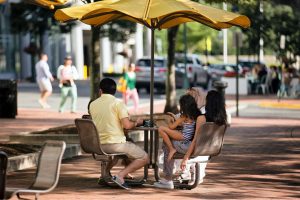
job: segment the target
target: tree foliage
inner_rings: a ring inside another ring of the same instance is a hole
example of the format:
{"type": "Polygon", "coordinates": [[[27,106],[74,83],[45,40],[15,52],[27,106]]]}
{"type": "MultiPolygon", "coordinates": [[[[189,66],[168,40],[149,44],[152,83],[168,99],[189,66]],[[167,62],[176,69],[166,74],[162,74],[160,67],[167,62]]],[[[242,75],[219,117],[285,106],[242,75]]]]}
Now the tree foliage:
{"type": "MultiPolygon", "coordinates": [[[[194,22],[192,23],[187,23],[187,39],[188,37],[187,43],[188,49],[188,53],[201,53],[205,51],[206,49],[205,42],[207,37],[214,38],[216,38],[219,32],[215,30],[198,23],[194,22]]],[[[183,26],[180,26],[180,28],[178,34],[181,37],[177,37],[176,44],[176,51],[180,51],[182,52],[184,51],[183,32],[183,26]]]]}
{"type": "Polygon", "coordinates": [[[101,37],[109,37],[110,40],[116,42],[126,42],[129,38],[131,34],[135,33],[136,29],[136,27],[135,23],[129,21],[121,20],[120,21],[116,21],[108,23],[107,25],[103,25],[100,29],[100,33],[101,37]]]}
{"type": "Polygon", "coordinates": [[[53,13],[46,9],[41,7],[39,7],[21,2],[22,3],[15,4],[11,4],[11,10],[13,11],[10,16],[11,18],[11,29],[13,33],[24,32],[31,32],[38,33],[45,29],[50,29],[51,25],[55,25],[55,20],[52,20],[53,13]]]}
{"type": "MultiPolygon", "coordinates": [[[[102,70],[100,63],[101,58],[100,57],[100,41],[99,41],[101,37],[109,37],[111,41],[118,42],[126,42],[130,36],[130,35],[136,31],[136,27],[134,23],[127,21],[121,20],[123,21],[114,21],[107,24],[99,27],[99,26],[92,27],[92,39],[91,43],[92,49],[92,58],[90,80],[91,91],[90,98],[91,100],[97,98],[98,96],[98,86],[101,79],[103,77],[102,70]]],[[[91,0],[82,0],[83,3],[91,3],[91,0]]],[[[97,0],[100,1],[102,0],[97,0]]]]}
{"type": "MultiPolygon", "coordinates": [[[[100,37],[109,37],[110,41],[117,42],[126,42],[129,38],[131,34],[135,33],[136,29],[136,27],[135,23],[129,21],[123,20],[117,20],[101,26],[99,28],[100,32],[100,37]]],[[[88,0],[80,0],[85,4],[101,1],[103,0],[94,0],[96,1],[88,0]]],[[[95,27],[94,30],[98,28],[99,27],[95,27]]]]}
{"type": "Polygon", "coordinates": [[[247,30],[243,31],[246,36],[246,40],[248,44],[248,49],[250,54],[254,54],[259,52],[259,38],[262,37],[264,41],[264,45],[265,49],[276,53],[279,58],[285,55],[287,51],[291,52],[294,55],[299,55],[300,51],[300,39],[299,35],[300,30],[294,27],[299,27],[300,21],[299,9],[300,5],[299,1],[286,1],[274,0],[272,1],[260,1],[263,5],[263,13],[259,12],[259,0],[256,4],[252,4],[247,6],[240,6],[241,12],[246,15],[251,19],[251,27],[247,30]],[[280,49],[280,37],[285,36],[286,40],[284,49],[280,49]]]}

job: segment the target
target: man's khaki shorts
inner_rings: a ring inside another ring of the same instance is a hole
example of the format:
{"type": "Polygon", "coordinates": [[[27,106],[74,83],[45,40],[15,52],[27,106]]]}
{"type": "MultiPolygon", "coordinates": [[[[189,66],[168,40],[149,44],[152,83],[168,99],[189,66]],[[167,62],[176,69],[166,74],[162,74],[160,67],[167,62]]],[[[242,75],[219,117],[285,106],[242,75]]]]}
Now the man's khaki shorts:
{"type": "Polygon", "coordinates": [[[135,160],[138,159],[144,159],[147,154],[145,151],[135,144],[130,142],[125,142],[127,143],[109,144],[102,144],[101,146],[104,152],[109,153],[107,154],[120,153],[124,153],[129,157],[127,158],[135,160]]]}

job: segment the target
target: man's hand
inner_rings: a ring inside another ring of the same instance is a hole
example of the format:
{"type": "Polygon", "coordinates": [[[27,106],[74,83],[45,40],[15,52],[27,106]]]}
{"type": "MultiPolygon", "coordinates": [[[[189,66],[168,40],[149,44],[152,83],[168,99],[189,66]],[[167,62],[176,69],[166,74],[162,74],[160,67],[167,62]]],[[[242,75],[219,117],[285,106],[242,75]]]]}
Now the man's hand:
{"type": "Polygon", "coordinates": [[[138,125],[142,125],[143,123],[143,119],[141,118],[137,118],[136,123],[135,125],[138,126],[138,125]]]}
{"type": "Polygon", "coordinates": [[[138,125],[142,124],[143,122],[143,120],[139,118],[138,117],[136,121],[132,121],[128,119],[130,118],[127,117],[122,119],[121,118],[122,125],[124,129],[131,129],[137,126],[138,125]]]}

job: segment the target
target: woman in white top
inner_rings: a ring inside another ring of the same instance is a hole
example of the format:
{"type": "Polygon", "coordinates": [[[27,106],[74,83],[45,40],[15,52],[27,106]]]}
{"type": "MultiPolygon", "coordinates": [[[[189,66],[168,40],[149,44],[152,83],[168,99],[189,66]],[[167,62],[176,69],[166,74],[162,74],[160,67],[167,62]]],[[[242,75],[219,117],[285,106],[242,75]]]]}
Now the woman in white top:
{"type": "Polygon", "coordinates": [[[72,60],[71,56],[67,56],[64,61],[64,65],[60,65],[58,68],[57,73],[57,78],[60,80],[59,85],[61,89],[61,100],[59,108],[59,112],[63,112],[65,109],[65,104],[68,96],[70,93],[71,99],[71,113],[75,113],[76,112],[77,104],[77,88],[74,81],[78,78],[78,73],[75,66],[73,65],[72,64],[72,60]]]}

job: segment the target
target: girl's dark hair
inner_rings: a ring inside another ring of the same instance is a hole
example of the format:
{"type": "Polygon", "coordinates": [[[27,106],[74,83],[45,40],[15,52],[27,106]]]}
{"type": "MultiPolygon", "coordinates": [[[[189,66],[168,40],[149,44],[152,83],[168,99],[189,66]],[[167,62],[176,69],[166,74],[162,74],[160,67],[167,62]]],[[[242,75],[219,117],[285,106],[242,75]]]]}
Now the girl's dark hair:
{"type": "Polygon", "coordinates": [[[186,94],[182,96],[181,97],[179,101],[180,107],[180,113],[184,116],[194,120],[198,119],[197,118],[201,113],[197,106],[197,104],[195,100],[191,95],[187,94],[186,94]]]}
{"type": "Polygon", "coordinates": [[[227,124],[227,116],[225,108],[225,99],[218,91],[212,90],[207,93],[206,100],[205,110],[206,112],[205,117],[206,115],[206,121],[209,122],[213,122],[219,125],[222,125],[227,124]]]}

